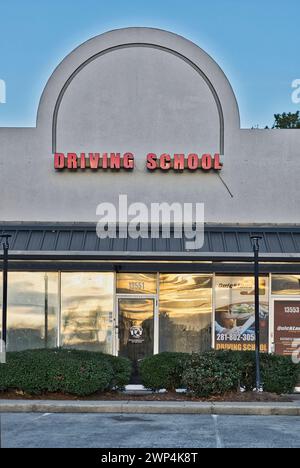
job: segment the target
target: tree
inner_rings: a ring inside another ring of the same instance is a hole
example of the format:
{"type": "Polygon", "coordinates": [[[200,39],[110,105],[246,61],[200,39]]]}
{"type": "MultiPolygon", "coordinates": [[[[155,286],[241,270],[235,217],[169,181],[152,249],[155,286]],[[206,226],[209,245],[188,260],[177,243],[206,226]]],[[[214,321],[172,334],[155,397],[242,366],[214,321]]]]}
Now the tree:
{"type": "Polygon", "coordinates": [[[294,113],[288,112],[290,113],[276,114],[274,115],[275,119],[274,126],[273,124],[273,129],[300,129],[300,111],[298,111],[294,113]]]}

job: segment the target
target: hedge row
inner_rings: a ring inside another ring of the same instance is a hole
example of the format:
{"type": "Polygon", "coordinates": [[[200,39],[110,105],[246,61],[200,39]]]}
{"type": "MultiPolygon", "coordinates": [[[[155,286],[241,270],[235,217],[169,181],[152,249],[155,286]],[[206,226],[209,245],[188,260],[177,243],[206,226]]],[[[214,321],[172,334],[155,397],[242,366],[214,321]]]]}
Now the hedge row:
{"type": "MultiPolygon", "coordinates": [[[[96,392],[103,392],[115,389],[122,389],[129,383],[132,370],[130,360],[102,354],[83,351],[60,349],[53,350],[36,350],[13,353],[8,353],[7,364],[0,365],[0,391],[18,390],[35,395],[46,393],[62,393],[83,396],[91,395],[96,392]]],[[[156,391],[161,389],[174,390],[178,388],[187,388],[190,393],[200,397],[206,397],[225,394],[230,391],[237,391],[241,387],[251,391],[255,386],[255,354],[220,351],[201,354],[195,354],[165,353],[144,359],[140,364],[139,369],[142,382],[145,387],[156,391]]],[[[293,364],[291,358],[271,355],[261,355],[261,363],[262,379],[265,391],[279,394],[292,392],[297,385],[299,374],[299,366],[293,364]]]]}
{"type": "Polygon", "coordinates": [[[188,365],[191,356],[189,354],[179,353],[161,353],[142,360],[139,365],[139,372],[142,384],[146,388],[156,391],[163,389],[170,391],[183,387],[182,378],[185,369],[188,365]]]}
{"type": "Polygon", "coordinates": [[[131,364],[129,360],[103,354],[83,351],[60,349],[48,350],[44,349],[11,353],[7,353],[7,364],[0,365],[0,391],[19,390],[33,395],[47,393],[62,393],[81,396],[86,396],[98,392],[105,392],[115,388],[122,389],[129,383],[131,374],[131,364]]]}
{"type": "MultiPolygon", "coordinates": [[[[249,391],[255,389],[255,352],[243,353],[227,351],[213,351],[202,354],[187,354],[165,353],[145,359],[140,365],[140,374],[142,382],[145,387],[156,391],[163,389],[170,391],[180,388],[187,388],[190,393],[200,397],[206,397],[224,394],[231,391],[237,391],[242,387],[249,391]]],[[[292,393],[298,382],[299,374],[299,366],[295,365],[290,358],[279,356],[263,354],[261,358],[261,372],[265,391],[280,394],[292,393]]]]}

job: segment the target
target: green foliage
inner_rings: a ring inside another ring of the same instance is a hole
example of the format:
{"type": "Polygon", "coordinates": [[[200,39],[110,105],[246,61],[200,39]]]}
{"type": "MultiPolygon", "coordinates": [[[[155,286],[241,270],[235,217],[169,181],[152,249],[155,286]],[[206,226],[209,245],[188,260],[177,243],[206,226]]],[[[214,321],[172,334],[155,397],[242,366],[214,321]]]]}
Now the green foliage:
{"type": "MultiPolygon", "coordinates": [[[[34,395],[57,392],[81,396],[91,395],[96,392],[105,392],[115,388],[122,389],[130,382],[131,364],[129,360],[102,354],[83,351],[60,349],[48,350],[44,349],[11,353],[7,354],[7,364],[0,365],[0,391],[19,390],[34,395]]],[[[142,382],[145,387],[156,391],[164,388],[170,391],[185,387],[194,395],[205,398],[215,395],[222,395],[229,391],[237,391],[240,386],[248,390],[255,388],[255,352],[243,353],[227,351],[212,351],[202,354],[164,353],[144,359],[140,364],[139,369],[142,382]]],[[[300,366],[295,365],[289,357],[261,354],[261,368],[262,380],[265,391],[279,394],[292,392],[298,383],[300,366]]]]}
{"type": "Polygon", "coordinates": [[[109,362],[113,369],[113,379],[111,384],[114,389],[122,390],[129,384],[132,372],[132,364],[130,360],[125,358],[112,356],[110,355],[105,355],[105,357],[109,362]]]}
{"type": "MultiPolygon", "coordinates": [[[[255,371],[255,352],[212,351],[204,354],[188,354],[166,353],[144,359],[140,365],[140,373],[143,385],[147,388],[154,390],[164,389],[173,390],[177,388],[187,388],[189,392],[199,397],[206,397],[217,395],[223,395],[230,391],[237,391],[241,387],[248,391],[252,391],[255,387],[256,376],[255,371]]],[[[261,376],[265,392],[281,394],[292,393],[299,380],[300,366],[293,364],[291,358],[274,355],[261,354],[261,376]]]]}
{"type": "MultiPolygon", "coordinates": [[[[300,366],[295,365],[290,357],[284,356],[265,354],[260,355],[261,378],[263,385],[264,391],[272,393],[283,394],[292,393],[298,382],[299,376],[300,366]]],[[[253,390],[256,385],[256,377],[255,352],[230,352],[217,353],[218,359],[222,359],[226,362],[228,360],[235,363],[240,373],[240,385],[249,391],[253,390]]]]}
{"type": "Polygon", "coordinates": [[[288,394],[293,392],[299,381],[300,370],[300,366],[292,363],[291,357],[270,355],[262,355],[261,361],[262,373],[262,378],[264,385],[264,391],[280,394],[288,394]]]}
{"type": "Polygon", "coordinates": [[[182,377],[185,366],[189,356],[188,354],[180,353],[163,353],[146,358],[139,364],[139,369],[141,381],[145,388],[148,388],[154,391],[157,391],[161,389],[165,389],[171,391],[182,387],[182,377]]]}
{"type": "Polygon", "coordinates": [[[294,113],[288,112],[290,113],[276,114],[274,116],[275,120],[273,128],[276,129],[300,129],[300,111],[298,111],[294,113]]]}
{"type": "Polygon", "coordinates": [[[96,392],[101,392],[108,391],[116,387],[124,387],[129,381],[131,370],[131,364],[126,360],[117,358],[99,353],[94,353],[83,351],[60,349],[44,350],[35,350],[12,353],[8,353],[7,358],[7,364],[0,365],[0,390],[5,391],[12,389],[23,391],[29,394],[36,395],[48,392],[52,393],[57,392],[81,396],[91,395],[96,392]]]}
{"type": "Polygon", "coordinates": [[[233,364],[235,368],[239,375],[238,387],[243,387],[245,390],[249,391],[253,390],[255,387],[256,378],[255,353],[251,352],[245,352],[223,351],[214,351],[215,358],[225,366],[233,364]]]}

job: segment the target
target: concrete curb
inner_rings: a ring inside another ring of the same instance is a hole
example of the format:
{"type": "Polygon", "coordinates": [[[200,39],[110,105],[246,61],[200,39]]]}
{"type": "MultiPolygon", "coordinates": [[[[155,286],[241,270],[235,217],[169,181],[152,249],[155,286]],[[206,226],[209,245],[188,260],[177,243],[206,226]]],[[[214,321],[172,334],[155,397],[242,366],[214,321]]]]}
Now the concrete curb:
{"type": "Polygon", "coordinates": [[[210,414],[217,415],[241,415],[264,416],[300,416],[300,402],[284,403],[221,403],[181,402],[117,401],[42,401],[0,400],[0,413],[100,413],[113,414],[117,413],[126,414],[189,414],[206,415],[210,414]]]}

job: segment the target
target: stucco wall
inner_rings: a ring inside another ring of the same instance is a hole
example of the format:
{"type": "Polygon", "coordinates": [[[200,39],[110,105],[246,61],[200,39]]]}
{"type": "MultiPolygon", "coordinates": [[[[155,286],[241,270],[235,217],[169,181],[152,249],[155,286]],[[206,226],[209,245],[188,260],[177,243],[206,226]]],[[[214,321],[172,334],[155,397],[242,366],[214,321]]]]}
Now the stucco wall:
{"type": "Polygon", "coordinates": [[[194,44],[176,35],[162,31],[142,28],[132,28],[104,34],[88,41],[73,52],[60,64],[48,82],[40,102],[36,129],[0,129],[0,221],[36,221],[87,222],[96,220],[96,205],[104,200],[116,202],[119,193],[128,194],[129,201],[158,202],[205,202],[206,222],[230,223],[299,223],[299,218],[300,130],[241,130],[237,103],[230,85],[218,66],[207,54],[194,44]],[[136,160],[135,172],[56,172],[53,167],[52,146],[58,151],[134,152],[136,160]],[[219,152],[224,142],[222,177],[232,196],[216,173],[148,173],[145,167],[145,159],[148,152],[164,153],[219,152]],[[58,124],[52,130],[56,115],[58,124]]]}

